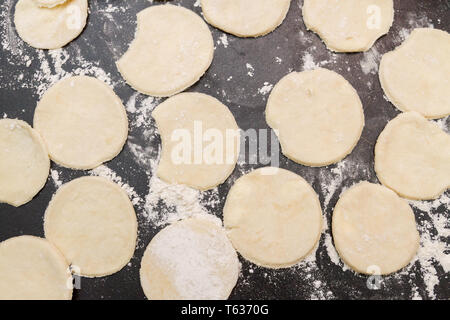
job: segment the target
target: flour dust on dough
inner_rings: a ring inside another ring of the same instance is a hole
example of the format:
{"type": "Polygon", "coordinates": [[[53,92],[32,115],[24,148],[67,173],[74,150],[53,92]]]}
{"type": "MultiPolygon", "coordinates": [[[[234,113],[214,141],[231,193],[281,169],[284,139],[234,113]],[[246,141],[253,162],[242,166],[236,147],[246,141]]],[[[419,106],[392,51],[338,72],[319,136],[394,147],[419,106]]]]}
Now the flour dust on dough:
{"type": "Polygon", "coordinates": [[[301,177],[289,171],[279,168],[262,168],[254,171],[238,179],[232,187],[227,197],[224,209],[224,224],[232,244],[241,255],[248,260],[258,265],[270,268],[280,268],[289,267],[296,264],[312,252],[319,240],[322,228],[322,212],[318,196],[308,183],[301,177]]]}
{"type": "Polygon", "coordinates": [[[360,52],[369,50],[372,47],[376,40],[388,32],[394,20],[394,13],[393,0],[305,0],[302,9],[304,22],[307,28],[318,34],[330,50],[338,52],[360,52]]]}
{"type": "Polygon", "coordinates": [[[117,67],[127,83],[139,92],[153,96],[164,97],[170,96],[182,91],[196,83],[209,67],[212,61],[214,53],[214,43],[212,35],[206,23],[196,13],[184,8],[168,4],[153,6],[142,11],[137,16],[137,29],[135,37],[128,50],[117,63],[117,67]]]}
{"type": "Polygon", "coordinates": [[[427,118],[437,119],[450,115],[450,34],[445,31],[427,28],[420,28],[414,30],[403,44],[396,49],[383,55],[380,65],[379,78],[383,89],[388,99],[401,111],[415,111],[427,118]]]}
{"type": "Polygon", "coordinates": [[[67,262],[61,253],[52,245],[47,240],[32,236],[21,236],[8,239],[0,243],[0,300],[71,300],[72,296],[72,276],[67,262]]]}
{"type": "Polygon", "coordinates": [[[74,180],[62,186],[53,197],[45,213],[44,224],[45,237],[61,251],[73,267],[75,273],[88,277],[99,277],[112,274],[122,269],[131,259],[135,250],[137,235],[137,221],[134,209],[125,191],[116,184],[104,178],[98,177],[83,177],[74,180]]]}
{"type": "Polygon", "coordinates": [[[56,6],[60,5],[64,3],[69,0],[34,0],[40,7],[51,8],[55,7],[56,6]]]}
{"type": "Polygon", "coordinates": [[[88,14],[88,0],[69,0],[62,4],[52,7],[41,7],[37,0],[19,0],[16,6],[14,19],[17,32],[21,38],[31,46],[40,49],[54,49],[61,48],[79,36],[85,27],[88,14]]]}
{"type": "Polygon", "coordinates": [[[437,124],[427,120],[416,112],[407,112],[399,115],[389,122],[378,138],[375,149],[375,171],[381,183],[397,192],[402,197],[415,200],[428,200],[438,198],[450,185],[450,135],[441,130],[437,124]]]}
{"type": "Polygon", "coordinates": [[[75,169],[92,169],[107,161],[111,160],[120,153],[126,141],[128,133],[128,121],[125,109],[120,99],[109,86],[93,77],[78,76],[64,79],[49,89],[44,95],[36,108],[34,116],[34,127],[42,136],[48,148],[51,159],[62,166],[75,169]]]}
{"type": "Polygon", "coordinates": [[[290,159],[301,164],[314,167],[328,165],[340,161],[351,152],[359,140],[364,126],[364,114],[361,101],[356,91],[347,80],[337,73],[326,69],[319,68],[314,70],[290,73],[278,82],[272,91],[269,97],[266,110],[266,119],[269,126],[277,132],[283,152],[290,159]]]}

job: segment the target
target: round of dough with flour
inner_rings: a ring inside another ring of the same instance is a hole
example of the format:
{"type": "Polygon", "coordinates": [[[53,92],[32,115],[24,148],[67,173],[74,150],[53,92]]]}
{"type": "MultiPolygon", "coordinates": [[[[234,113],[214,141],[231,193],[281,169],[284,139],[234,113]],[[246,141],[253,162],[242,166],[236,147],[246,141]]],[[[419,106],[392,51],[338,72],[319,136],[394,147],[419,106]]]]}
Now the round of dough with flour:
{"type": "Polygon", "coordinates": [[[239,129],[233,116],[229,109],[219,101],[211,96],[199,93],[182,93],[170,98],[161,104],[154,110],[152,115],[156,121],[162,141],[162,153],[157,173],[159,177],[170,183],[186,185],[193,188],[203,190],[210,189],[224,182],[234,170],[239,154],[240,141],[239,129]]]}
{"type": "Polygon", "coordinates": [[[167,4],[163,5],[153,6],[142,11],[137,16],[137,31],[134,40],[127,51],[117,63],[118,69],[128,84],[138,91],[152,96],[165,97],[173,95],[182,91],[196,83],[209,67],[212,61],[214,53],[214,42],[210,31],[206,23],[195,13],[185,8],[167,4]]]}
{"type": "Polygon", "coordinates": [[[450,187],[450,135],[441,130],[437,124],[427,120],[416,112],[407,112],[399,115],[389,122],[378,138],[375,149],[375,171],[381,183],[397,192],[401,197],[417,200],[426,200],[438,198],[444,191],[450,187]]]}
{"type": "Polygon", "coordinates": [[[30,236],[21,236],[19,237],[11,238],[0,243],[0,300],[70,300],[72,297],[72,276],[68,264],[62,254],[51,244],[46,240],[41,238],[30,236]]]}
{"type": "Polygon", "coordinates": [[[227,197],[224,209],[224,224],[231,242],[239,253],[248,260],[258,265],[270,268],[280,268],[289,267],[297,263],[313,251],[319,240],[322,227],[322,212],[317,194],[303,178],[287,170],[278,168],[262,168],[254,171],[238,179],[232,187],[227,197]]]}
{"type": "Polygon", "coordinates": [[[56,6],[60,5],[66,2],[68,0],[33,0],[41,7],[52,8],[56,6]]]}
{"type": "Polygon", "coordinates": [[[338,52],[360,52],[369,50],[373,45],[377,39],[387,33],[392,25],[394,18],[394,11],[393,0],[304,0],[303,9],[302,8],[304,22],[307,28],[318,34],[330,50],[338,52]]]}
{"type": "Polygon", "coordinates": [[[356,145],[361,135],[364,125],[364,114],[361,101],[355,89],[341,75],[329,70],[320,68],[311,71],[295,72],[284,77],[273,89],[268,100],[266,111],[266,119],[269,126],[276,130],[279,138],[283,153],[292,160],[298,163],[309,166],[323,166],[338,162],[350,153],[356,145]]]}
{"type": "Polygon", "coordinates": [[[34,127],[42,136],[48,148],[51,159],[62,166],[75,169],[92,169],[107,161],[111,160],[120,153],[126,141],[128,133],[128,121],[125,109],[120,99],[107,84],[94,78],[83,76],[77,76],[62,80],[48,90],[37,105],[34,116],[34,127]]]}
{"type": "Polygon", "coordinates": [[[112,274],[122,269],[131,259],[135,250],[137,235],[137,221],[134,209],[125,191],[116,184],[104,178],[98,177],[81,177],[62,186],[53,197],[45,213],[44,225],[45,237],[60,250],[72,265],[74,272],[86,277],[98,277],[112,274]]]}
{"type": "Polygon", "coordinates": [[[237,255],[221,225],[220,220],[214,217],[207,217],[196,216],[175,223],[165,228],[154,237],[148,246],[141,262],[140,277],[143,290],[148,299],[157,300],[224,300],[228,298],[238,279],[240,267],[237,255]]]}
{"type": "Polygon", "coordinates": [[[86,24],[88,13],[88,0],[69,0],[62,4],[52,7],[43,7],[39,5],[42,1],[30,0],[19,0],[16,6],[14,19],[17,32],[21,38],[31,46],[40,49],[54,49],[61,48],[80,35],[86,24]]]}
{"type": "Polygon", "coordinates": [[[4,202],[17,207],[29,202],[44,186],[48,178],[50,166],[50,162],[45,144],[39,134],[24,121],[9,119],[0,119],[0,202],[4,202]]]}
{"type": "Polygon", "coordinates": [[[290,6],[290,0],[201,0],[201,7],[206,21],[212,25],[224,31],[240,37],[256,37],[265,35],[273,31],[282,23],[286,16],[290,6]]]}
{"type": "Polygon", "coordinates": [[[440,118],[450,115],[450,34],[445,31],[433,29],[420,28],[414,30],[404,43],[395,50],[385,54],[381,60],[379,74],[380,81],[384,91],[389,100],[401,111],[415,111],[427,118],[440,118]]]}
{"type": "Polygon", "coordinates": [[[414,213],[406,201],[400,198],[391,190],[383,186],[367,182],[363,182],[354,186],[342,194],[334,209],[332,221],[332,229],[335,246],[341,258],[353,269],[361,273],[383,275],[395,272],[407,265],[415,255],[418,249],[420,240],[416,225],[414,213]]]}

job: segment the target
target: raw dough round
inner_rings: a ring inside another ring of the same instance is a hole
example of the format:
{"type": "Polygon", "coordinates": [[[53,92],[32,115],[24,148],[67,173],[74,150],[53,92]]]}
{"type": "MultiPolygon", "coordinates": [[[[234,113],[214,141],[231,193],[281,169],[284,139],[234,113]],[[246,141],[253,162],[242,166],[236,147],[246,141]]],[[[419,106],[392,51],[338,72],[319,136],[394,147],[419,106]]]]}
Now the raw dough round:
{"type": "Polygon", "coordinates": [[[157,173],[159,177],[170,183],[177,184],[183,184],[196,189],[205,190],[210,189],[224,182],[234,170],[239,154],[239,129],[233,116],[226,106],[211,96],[199,93],[182,93],[171,98],[162,103],[154,110],[152,115],[156,121],[162,140],[162,154],[157,173]],[[196,136],[203,140],[202,148],[198,147],[201,143],[196,143],[196,136]]]}
{"type": "Polygon", "coordinates": [[[262,168],[254,171],[238,179],[231,189],[227,197],[224,209],[224,222],[228,235],[237,251],[246,259],[258,265],[270,268],[280,268],[289,267],[297,263],[313,251],[320,237],[322,226],[322,212],[318,197],[309,184],[301,177],[287,170],[275,168],[262,168]]]}
{"type": "Polygon", "coordinates": [[[450,34],[442,30],[430,29],[415,29],[404,43],[395,50],[384,55],[381,60],[379,74],[380,82],[387,97],[400,111],[416,111],[428,118],[441,118],[450,114],[450,34]]]}
{"type": "Polygon", "coordinates": [[[120,270],[130,261],[135,249],[137,234],[137,221],[134,209],[126,193],[116,184],[104,178],[96,177],[82,177],[63,185],[54,196],[46,210],[44,223],[45,237],[61,251],[72,265],[75,272],[88,277],[98,277],[112,274],[120,270]]]}
{"type": "Polygon", "coordinates": [[[45,239],[31,236],[21,236],[12,238],[0,243],[0,300],[70,300],[72,297],[72,276],[70,272],[69,265],[59,251],[45,239]]]}
{"type": "Polygon", "coordinates": [[[334,210],[332,221],[332,229],[335,246],[342,259],[355,270],[360,273],[384,275],[392,273],[404,267],[412,260],[418,249],[420,240],[416,227],[415,218],[412,210],[406,201],[400,198],[392,191],[380,185],[363,182],[354,186],[342,194],[334,210]]]}
{"type": "Polygon", "coordinates": [[[34,127],[42,136],[47,145],[51,159],[62,166],[75,169],[92,169],[107,161],[111,160],[120,153],[126,141],[128,133],[128,121],[125,109],[121,101],[109,86],[94,78],[83,76],[78,76],[65,79],[56,84],[46,92],[36,108],[34,118],[34,127]]]}
{"type": "Polygon", "coordinates": [[[66,2],[68,0],[33,0],[41,7],[52,8],[56,6],[60,5],[66,2]]]}
{"type": "Polygon", "coordinates": [[[205,22],[195,13],[185,8],[172,5],[158,5],[143,10],[137,16],[137,30],[135,38],[128,50],[117,63],[118,69],[128,84],[138,91],[152,96],[165,97],[173,95],[182,91],[196,83],[209,67],[212,61],[214,53],[214,44],[211,32],[205,22]]]}
{"type": "Polygon", "coordinates": [[[152,240],[146,250],[141,263],[140,275],[142,288],[148,299],[159,300],[198,300],[227,299],[237,282],[240,266],[236,253],[217,218],[209,218],[196,216],[173,224],[160,231],[152,240]]]}
{"type": "Polygon", "coordinates": [[[22,205],[28,202],[42,189],[46,182],[49,174],[50,162],[45,144],[39,134],[26,123],[24,121],[8,119],[0,119],[0,202],[4,202],[17,207],[22,205]]]}
{"type": "Polygon", "coordinates": [[[240,37],[256,37],[265,35],[276,29],[284,20],[289,9],[291,0],[201,0],[201,7],[206,21],[212,25],[224,31],[240,37]]]}
{"type": "Polygon", "coordinates": [[[350,153],[356,145],[361,135],[364,125],[364,114],[361,102],[357,93],[350,83],[338,74],[332,71],[320,68],[315,70],[298,73],[294,72],[284,77],[274,88],[268,100],[266,111],[266,119],[269,126],[278,131],[279,138],[283,153],[292,160],[298,163],[309,166],[323,166],[338,162],[350,153]]]}
{"type": "Polygon", "coordinates": [[[51,8],[40,7],[37,1],[33,0],[19,0],[16,6],[14,20],[17,31],[20,37],[31,46],[40,49],[56,49],[64,46],[80,35],[86,24],[88,12],[88,4],[87,0],[69,0],[65,3],[51,8]]]}
{"type": "Polygon", "coordinates": [[[369,50],[373,45],[377,39],[388,32],[393,22],[394,14],[393,0],[304,0],[303,9],[303,17],[306,27],[318,34],[330,50],[338,52],[359,52],[369,50]]]}
{"type": "Polygon", "coordinates": [[[381,183],[397,192],[402,197],[418,200],[426,200],[438,198],[450,185],[450,135],[441,130],[435,123],[428,121],[415,111],[401,114],[389,122],[379,137],[375,149],[375,170],[381,183]]]}

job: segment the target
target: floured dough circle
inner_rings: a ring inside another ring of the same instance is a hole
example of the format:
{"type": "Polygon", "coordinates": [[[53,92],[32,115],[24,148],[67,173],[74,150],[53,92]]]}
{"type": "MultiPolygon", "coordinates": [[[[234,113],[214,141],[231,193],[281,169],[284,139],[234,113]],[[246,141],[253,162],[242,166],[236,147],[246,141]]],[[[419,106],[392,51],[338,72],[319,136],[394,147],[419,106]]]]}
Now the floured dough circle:
{"type": "Polygon", "coordinates": [[[128,132],[128,121],[125,109],[120,99],[109,86],[97,79],[84,76],[78,76],[62,80],[52,87],[44,94],[35,111],[34,120],[34,127],[42,136],[48,148],[51,159],[62,166],[75,169],[92,169],[107,161],[111,160],[120,153],[127,138],[128,132]]]}
{"type": "Polygon", "coordinates": [[[38,133],[23,121],[10,119],[0,119],[0,202],[4,202],[17,207],[29,202],[44,186],[49,175],[50,163],[47,150],[43,140],[38,133]]]}
{"type": "Polygon", "coordinates": [[[52,7],[43,7],[35,0],[19,0],[16,6],[14,19],[16,28],[20,37],[31,46],[40,49],[54,49],[61,48],[80,35],[86,24],[88,12],[88,0],[69,0],[60,5],[52,7]]]}
{"type": "Polygon", "coordinates": [[[258,37],[269,33],[276,29],[284,20],[289,9],[291,0],[201,0],[201,7],[206,20],[212,25],[224,31],[240,37],[258,37]]]}
{"type": "Polygon", "coordinates": [[[369,50],[373,45],[377,39],[388,32],[393,22],[394,14],[393,0],[304,0],[303,9],[302,8],[304,22],[307,28],[318,34],[330,50],[338,52],[359,52],[369,50]]]}
{"type": "Polygon", "coordinates": [[[237,255],[219,221],[214,221],[218,218],[210,218],[195,216],[194,217],[174,223],[161,231],[154,237],[148,246],[141,263],[140,276],[142,288],[148,299],[159,300],[220,300],[227,299],[237,282],[240,266],[237,255]]]}
{"type": "Polygon", "coordinates": [[[361,273],[383,275],[395,272],[407,265],[415,255],[418,249],[420,240],[417,230],[414,215],[412,210],[406,201],[400,198],[392,191],[380,185],[363,182],[354,186],[342,194],[334,210],[332,222],[332,229],[335,246],[341,258],[356,271],[361,273]]]}
{"type": "Polygon", "coordinates": [[[152,115],[156,121],[162,141],[162,154],[157,173],[159,177],[170,183],[177,184],[183,184],[196,189],[205,190],[210,189],[224,182],[234,170],[239,154],[239,129],[233,116],[226,106],[216,99],[208,95],[197,93],[182,93],[170,98],[161,104],[154,110],[152,115]],[[200,144],[196,141],[200,139],[200,144]]]}
{"type": "Polygon", "coordinates": [[[68,0],[33,0],[41,7],[52,8],[56,6],[60,5],[66,2],[68,0]]]}
{"type": "Polygon", "coordinates": [[[11,238],[0,243],[0,300],[70,300],[72,297],[72,276],[69,269],[69,265],[61,253],[45,239],[31,236],[22,236],[11,238]]]}
{"type": "Polygon", "coordinates": [[[211,32],[205,22],[195,13],[185,8],[167,4],[163,5],[153,6],[142,11],[137,16],[137,30],[135,38],[128,50],[117,63],[118,69],[128,84],[140,92],[153,96],[165,97],[173,95],[182,91],[196,83],[209,67],[212,61],[214,53],[214,44],[211,32]]]}
{"type": "Polygon", "coordinates": [[[268,125],[277,131],[283,153],[292,160],[298,163],[309,166],[324,166],[340,161],[352,151],[360,138],[364,125],[364,116],[362,104],[357,93],[350,83],[338,74],[332,71],[320,68],[315,70],[298,73],[294,72],[284,77],[273,89],[268,100],[266,111],[266,118],[268,125]]]}
{"type": "Polygon", "coordinates": [[[137,233],[137,221],[134,209],[126,193],[116,184],[104,178],[96,177],[81,177],[62,186],[53,197],[45,213],[44,225],[45,237],[60,250],[72,265],[75,273],[89,277],[98,277],[112,274],[122,269],[130,260],[133,255],[136,243],[137,233]]]}
{"type": "Polygon", "coordinates": [[[380,81],[384,91],[389,100],[401,111],[415,111],[427,118],[439,118],[450,115],[450,34],[441,30],[420,28],[414,30],[404,43],[395,50],[385,54],[381,60],[379,74],[380,81]]]}
{"type": "Polygon", "coordinates": [[[227,197],[224,209],[224,224],[230,239],[237,251],[246,259],[258,265],[270,268],[280,268],[289,267],[297,263],[307,256],[315,247],[320,237],[322,225],[322,212],[317,194],[303,178],[287,170],[275,168],[262,168],[254,171],[238,179],[231,189],[227,197]]]}
{"type": "Polygon", "coordinates": [[[444,191],[450,187],[450,135],[441,130],[435,123],[428,121],[415,111],[401,114],[389,122],[379,137],[375,149],[375,170],[381,183],[399,193],[401,197],[418,200],[426,200],[438,198],[444,191]]]}

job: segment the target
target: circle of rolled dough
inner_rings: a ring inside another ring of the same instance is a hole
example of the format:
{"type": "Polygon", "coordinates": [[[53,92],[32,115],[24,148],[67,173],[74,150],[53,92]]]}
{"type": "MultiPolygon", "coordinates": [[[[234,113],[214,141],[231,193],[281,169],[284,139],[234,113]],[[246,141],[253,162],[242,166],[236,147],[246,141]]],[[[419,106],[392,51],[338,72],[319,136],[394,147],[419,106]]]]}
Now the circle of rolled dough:
{"type": "Polygon", "coordinates": [[[134,209],[126,193],[116,184],[104,178],[96,177],[83,177],[74,180],[62,186],[53,197],[45,213],[44,228],[46,238],[60,250],[72,265],[75,272],[88,277],[98,277],[112,274],[122,269],[129,261],[133,255],[136,243],[137,233],[137,221],[134,209]]]}
{"type": "Polygon", "coordinates": [[[41,7],[52,8],[56,6],[60,5],[66,2],[68,0],[33,0],[41,7]]]}

